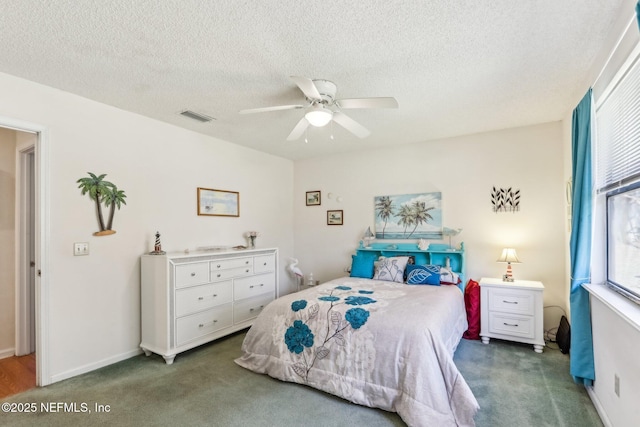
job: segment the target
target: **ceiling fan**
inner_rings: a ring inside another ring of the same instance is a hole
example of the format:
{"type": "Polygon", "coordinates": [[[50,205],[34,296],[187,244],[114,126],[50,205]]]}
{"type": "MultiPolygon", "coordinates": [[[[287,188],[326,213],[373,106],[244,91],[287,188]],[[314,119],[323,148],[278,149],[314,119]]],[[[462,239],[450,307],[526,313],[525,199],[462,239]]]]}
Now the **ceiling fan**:
{"type": "Polygon", "coordinates": [[[305,115],[296,125],[286,139],[291,141],[299,138],[305,132],[309,125],[321,127],[333,121],[360,138],[364,138],[371,134],[369,130],[345,114],[340,110],[347,109],[399,108],[395,98],[390,97],[357,98],[335,99],[337,87],[333,82],[322,79],[312,79],[296,76],[290,76],[305,96],[306,104],[284,105],[241,110],[239,114],[246,114],[293,109],[306,109],[305,115]]]}

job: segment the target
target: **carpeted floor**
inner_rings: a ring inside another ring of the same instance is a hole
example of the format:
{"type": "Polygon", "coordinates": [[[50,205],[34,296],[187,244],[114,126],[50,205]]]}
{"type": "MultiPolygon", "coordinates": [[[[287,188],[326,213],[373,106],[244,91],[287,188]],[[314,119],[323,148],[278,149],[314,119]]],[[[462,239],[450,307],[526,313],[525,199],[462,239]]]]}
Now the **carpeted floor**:
{"type": "MultiPolygon", "coordinates": [[[[301,385],[280,382],[267,376],[255,374],[236,365],[233,361],[239,354],[244,331],[177,356],[174,365],[165,365],[162,357],[141,355],[105,368],[45,387],[35,389],[4,399],[0,420],[1,426],[99,426],[271,426],[405,426],[397,414],[350,404],[343,400],[301,385]],[[11,410],[21,410],[21,413],[6,412],[8,402],[11,410]]],[[[537,354],[528,346],[497,341],[484,345],[477,341],[463,340],[455,354],[456,363],[473,391],[481,407],[476,417],[476,425],[480,427],[519,426],[577,426],[603,426],[584,388],[574,384],[569,374],[568,356],[547,348],[543,354],[537,354]]]]}

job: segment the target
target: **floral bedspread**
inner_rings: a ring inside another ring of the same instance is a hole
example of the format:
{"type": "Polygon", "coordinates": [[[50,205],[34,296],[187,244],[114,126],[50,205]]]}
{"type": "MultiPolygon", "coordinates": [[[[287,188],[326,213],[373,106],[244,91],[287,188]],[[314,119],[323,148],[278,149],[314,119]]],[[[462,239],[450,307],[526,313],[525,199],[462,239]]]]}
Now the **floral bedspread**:
{"type": "Polygon", "coordinates": [[[477,401],[453,362],[453,354],[467,326],[463,295],[457,286],[418,286],[399,283],[353,278],[340,278],[310,289],[282,297],[265,307],[248,332],[242,345],[242,356],[235,360],[237,364],[258,373],[264,373],[280,380],[304,384],[341,397],[355,403],[397,412],[409,426],[474,426],[473,418],[478,408],[477,401]]]}

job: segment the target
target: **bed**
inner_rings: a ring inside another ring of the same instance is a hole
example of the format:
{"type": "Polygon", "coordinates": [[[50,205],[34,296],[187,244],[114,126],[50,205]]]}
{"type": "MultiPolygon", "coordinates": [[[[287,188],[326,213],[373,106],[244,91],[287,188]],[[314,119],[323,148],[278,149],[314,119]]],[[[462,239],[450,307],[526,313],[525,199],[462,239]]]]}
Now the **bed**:
{"type": "MultiPolygon", "coordinates": [[[[358,277],[344,277],[295,293],[284,296],[266,306],[247,333],[242,346],[242,355],[234,361],[244,368],[285,381],[304,384],[358,404],[395,412],[410,426],[474,426],[473,417],[480,406],[453,361],[453,354],[467,326],[463,294],[457,286],[409,285],[398,279],[391,280],[377,268],[373,279],[358,277]]],[[[390,257],[383,262],[390,265],[390,257]]]]}

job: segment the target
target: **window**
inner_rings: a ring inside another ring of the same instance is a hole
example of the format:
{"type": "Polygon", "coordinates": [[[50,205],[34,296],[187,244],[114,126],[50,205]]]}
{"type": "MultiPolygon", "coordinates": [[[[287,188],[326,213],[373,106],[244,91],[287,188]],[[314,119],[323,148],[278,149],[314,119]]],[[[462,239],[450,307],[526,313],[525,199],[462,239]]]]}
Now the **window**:
{"type": "Polygon", "coordinates": [[[606,255],[604,259],[606,266],[606,282],[615,289],[640,304],[640,45],[634,51],[618,76],[597,102],[596,111],[595,154],[595,184],[598,199],[604,199],[600,205],[604,211],[603,218],[605,230],[606,255]]]}

